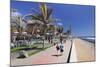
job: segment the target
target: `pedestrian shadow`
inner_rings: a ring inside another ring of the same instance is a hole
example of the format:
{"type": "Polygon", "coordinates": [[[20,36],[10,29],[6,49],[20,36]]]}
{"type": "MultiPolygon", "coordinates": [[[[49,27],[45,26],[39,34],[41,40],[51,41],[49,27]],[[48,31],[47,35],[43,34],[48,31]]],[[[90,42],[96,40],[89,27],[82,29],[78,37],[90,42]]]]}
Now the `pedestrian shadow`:
{"type": "Polygon", "coordinates": [[[63,55],[60,54],[55,54],[53,55],[52,56],[58,57],[63,55]]]}

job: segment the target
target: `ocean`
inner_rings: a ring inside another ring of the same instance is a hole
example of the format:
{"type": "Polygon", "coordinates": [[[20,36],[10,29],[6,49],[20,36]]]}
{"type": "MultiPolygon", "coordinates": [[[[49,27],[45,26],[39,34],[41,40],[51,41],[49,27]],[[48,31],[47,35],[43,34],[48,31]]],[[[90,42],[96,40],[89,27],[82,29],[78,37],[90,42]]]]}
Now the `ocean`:
{"type": "Polygon", "coordinates": [[[85,40],[92,43],[95,43],[95,36],[86,36],[84,37],[79,37],[83,40],[85,40]]]}

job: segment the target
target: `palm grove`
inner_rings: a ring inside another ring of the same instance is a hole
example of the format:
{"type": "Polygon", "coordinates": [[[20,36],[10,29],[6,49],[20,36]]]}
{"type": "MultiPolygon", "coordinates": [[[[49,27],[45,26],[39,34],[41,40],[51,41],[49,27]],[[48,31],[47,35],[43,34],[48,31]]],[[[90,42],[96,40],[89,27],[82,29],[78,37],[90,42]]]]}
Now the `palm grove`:
{"type": "MultiPolygon", "coordinates": [[[[41,11],[37,11],[37,10],[33,8],[32,10],[33,14],[28,14],[23,16],[19,13],[18,13],[17,9],[13,9],[12,7],[11,12],[11,42],[14,43],[19,40],[23,40],[25,42],[27,39],[27,43],[28,41],[29,43],[32,38],[37,39],[41,39],[43,42],[42,46],[43,45],[42,49],[43,48],[45,47],[44,44],[45,44],[44,41],[47,40],[48,40],[48,43],[53,43],[53,40],[55,36],[59,36],[58,37],[63,34],[70,35],[70,32],[72,31],[68,30],[66,31],[68,32],[63,32],[63,26],[61,25],[55,25],[55,22],[59,22],[59,20],[55,18],[53,18],[52,13],[53,15],[53,11],[52,9],[47,7],[45,3],[39,3],[40,7],[39,6],[40,10],[41,11]]],[[[21,47],[21,44],[20,45],[21,47]]]]}

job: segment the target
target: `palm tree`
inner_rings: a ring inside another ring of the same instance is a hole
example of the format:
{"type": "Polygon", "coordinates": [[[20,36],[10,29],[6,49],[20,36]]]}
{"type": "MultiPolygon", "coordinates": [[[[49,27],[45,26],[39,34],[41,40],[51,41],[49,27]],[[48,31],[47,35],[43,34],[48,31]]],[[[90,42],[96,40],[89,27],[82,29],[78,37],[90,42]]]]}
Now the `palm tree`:
{"type": "Polygon", "coordinates": [[[22,30],[22,28],[23,28],[21,24],[22,20],[21,14],[17,12],[17,10],[16,9],[12,9],[11,12],[11,26],[15,26],[18,32],[21,34],[22,30]]]}
{"type": "MultiPolygon", "coordinates": [[[[16,9],[11,9],[11,33],[12,37],[14,36],[12,34],[15,34],[15,31],[12,30],[15,29],[17,33],[16,38],[22,38],[22,32],[25,31],[25,27],[23,26],[25,26],[25,22],[23,21],[22,16],[16,9]]],[[[24,38],[24,37],[23,36],[23,38],[24,38]]]]}
{"type": "Polygon", "coordinates": [[[63,32],[63,24],[62,23],[58,23],[57,28],[58,34],[60,34],[60,36],[63,32]]]}
{"type": "Polygon", "coordinates": [[[43,27],[44,31],[42,30],[45,34],[46,30],[46,29],[48,25],[46,25],[54,21],[51,16],[52,12],[52,9],[48,8],[47,7],[45,3],[40,3],[40,12],[38,12],[34,9],[32,10],[36,13],[34,15],[32,14],[26,16],[31,17],[32,20],[37,20],[41,21],[42,24],[43,22],[43,27]]]}
{"type": "MultiPolygon", "coordinates": [[[[49,27],[49,25],[48,24],[53,22],[56,21],[52,18],[51,13],[52,15],[52,9],[48,8],[45,3],[40,3],[40,12],[39,12],[34,9],[32,10],[36,13],[34,15],[32,14],[27,15],[24,17],[30,17],[32,21],[33,20],[37,20],[41,22],[43,24],[39,26],[41,26],[40,32],[41,31],[43,35],[44,37],[45,35],[46,34],[49,27]]],[[[43,43],[43,47],[44,49],[44,45],[43,43]]]]}

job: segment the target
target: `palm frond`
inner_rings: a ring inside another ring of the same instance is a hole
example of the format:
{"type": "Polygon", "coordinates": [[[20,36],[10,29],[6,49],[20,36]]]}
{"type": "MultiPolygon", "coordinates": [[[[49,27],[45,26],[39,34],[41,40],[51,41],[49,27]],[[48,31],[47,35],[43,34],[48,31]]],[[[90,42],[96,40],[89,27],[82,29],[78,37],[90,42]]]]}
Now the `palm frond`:
{"type": "Polygon", "coordinates": [[[34,14],[36,15],[29,14],[27,15],[23,18],[27,17],[31,17],[29,18],[36,20],[40,20],[41,21],[42,20],[40,16],[41,15],[34,14]]]}
{"type": "Polygon", "coordinates": [[[44,19],[46,19],[47,15],[47,7],[45,3],[41,3],[40,5],[42,16],[43,14],[44,19]]]}
{"type": "Polygon", "coordinates": [[[51,15],[53,10],[49,8],[47,10],[47,15],[46,19],[49,19],[50,15],[51,15]]]}

